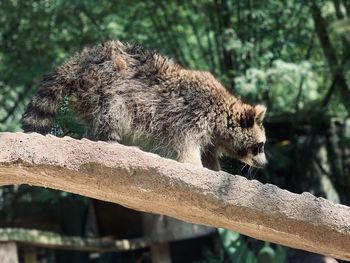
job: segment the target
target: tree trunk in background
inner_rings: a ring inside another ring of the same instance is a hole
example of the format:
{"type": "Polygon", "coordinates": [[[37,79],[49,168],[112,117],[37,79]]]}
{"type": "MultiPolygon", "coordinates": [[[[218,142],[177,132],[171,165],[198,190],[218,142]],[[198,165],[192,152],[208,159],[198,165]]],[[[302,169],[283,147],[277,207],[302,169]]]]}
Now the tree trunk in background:
{"type": "Polygon", "coordinates": [[[349,87],[348,87],[342,65],[342,63],[339,63],[335,50],[330,40],[327,30],[327,26],[326,22],[322,16],[320,8],[316,4],[315,0],[310,0],[310,7],[313,18],[316,33],[317,33],[325,58],[326,57],[329,67],[330,67],[333,80],[338,88],[344,105],[350,114],[350,100],[348,99],[350,95],[349,87]]]}
{"type": "Polygon", "coordinates": [[[230,19],[231,15],[231,14],[228,6],[226,1],[222,1],[216,0],[215,3],[215,7],[217,14],[218,26],[219,32],[216,33],[221,35],[220,36],[220,40],[222,47],[222,62],[221,60],[222,68],[222,74],[224,74],[227,79],[231,89],[234,89],[234,69],[235,71],[232,51],[228,51],[226,47],[225,34],[227,29],[233,28],[232,27],[230,19]]]}
{"type": "Polygon", "coordinates": [[[349,205],[350,201],[350,141],[350,119],[346,119],[343,123],[338,120],[334,120],[331,122],[330,135],[328,138],[328,153],[330,157],[332,169],[332,178],[340,196],[341,203],[349,205]]]}

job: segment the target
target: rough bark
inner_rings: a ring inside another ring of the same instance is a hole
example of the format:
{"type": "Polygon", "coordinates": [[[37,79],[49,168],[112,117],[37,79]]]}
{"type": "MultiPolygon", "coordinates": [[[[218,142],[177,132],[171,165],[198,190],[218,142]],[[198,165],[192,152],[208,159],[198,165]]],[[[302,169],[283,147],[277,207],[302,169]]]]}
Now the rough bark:
{"type": "Polygon", "coordinates": [[[1,133],[0,138],[0,185],[19,184],[28,184],[61,190],[120,204],[133,209],[167,215],[189,222],[231,229],[252,237],[350,261],[350,208],[342,205],[337,205],[307,193],[298,195],[268,184],[264,185],[255,180],[248,180],[244,177],[232,175],[222,172],[216,172],[162,158],[150,153],[145,153],[136,148],[102,142],[93,142],[85,139],[79,140],[34,134],[10,133],[1,133]]]}

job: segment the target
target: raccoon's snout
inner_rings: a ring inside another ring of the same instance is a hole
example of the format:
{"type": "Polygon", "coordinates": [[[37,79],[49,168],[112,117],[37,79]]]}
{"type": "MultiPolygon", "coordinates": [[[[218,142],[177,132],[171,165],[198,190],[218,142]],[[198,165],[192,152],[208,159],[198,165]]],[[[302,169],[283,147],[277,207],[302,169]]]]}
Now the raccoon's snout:
{"type": "Polygon", "coordinates": [[[259,168],[264,168],[266,165],[268,163],[264,152],[258,154],[257,155],[249,154],[246,157],[239,159],[243,162],[247,164],[252,167],[259,168]]]}
{"type": "Polygon", "coordinates": [[[252,166],[257,168],[261,168],[265,167],[268,162],[267,161],[266,156],[264,152],[260,152],[262,153],[258,153],[257,155],[253,156],[252,161],[252,166]]]}
{"type": "Polygon", "coordinates": [[[251,154],[252,152],[251,159],[251,163],[250,165],[257,168],[263,168],[267,163],[266,154],[265,156],[264,149],[264,142],[259,142],[261,143],[256,143],[251,149],[251,154]]]}

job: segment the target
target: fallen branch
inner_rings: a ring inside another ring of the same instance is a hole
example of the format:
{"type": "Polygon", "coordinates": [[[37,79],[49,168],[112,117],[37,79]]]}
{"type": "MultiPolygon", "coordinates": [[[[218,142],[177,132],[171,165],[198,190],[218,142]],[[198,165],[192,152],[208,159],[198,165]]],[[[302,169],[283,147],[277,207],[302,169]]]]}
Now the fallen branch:
{"type": "Polygon", "coordinates": [[[0,138],[0,185],[19,184],[27,184],[52,188],[120,204],[133,209],[167,215],[189,222],[230,229],[255,238],[326,255],[345,260],[350,260],[350,208],[342,205],[336,205],[322,198],[317,198],[308,193],[298,195],[268,184],[264,185],[254,180],[248,180],[244,177],[231,175],[223,172],[216,172],[162,158],[154,154],[142,152],[136,148],[102,142],[93,142],[85,139],[79,140],[34,134],[10,133],[1,133],[0,138]]]}
{"type": "Polygon", "coordinates": [[[151,245],[150,240],[140,238],[130,239],[114,240],[110,238],[84,238],[76,236],[66,236],[51,232],[32,229],[10,228],[0,228],[0,242],[4,242],[9,243],[13,242],[36,247],[69,250],[101,252],[118,252],[138,249],[147,247],[151,245]]]}

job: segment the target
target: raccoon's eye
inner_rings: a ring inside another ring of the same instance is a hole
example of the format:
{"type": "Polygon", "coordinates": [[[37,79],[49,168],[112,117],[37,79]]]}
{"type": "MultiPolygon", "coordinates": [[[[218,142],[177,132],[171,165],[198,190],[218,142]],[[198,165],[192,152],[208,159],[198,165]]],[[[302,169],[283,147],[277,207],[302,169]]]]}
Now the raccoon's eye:
{"type": "Polygon", "coordinates": [[[260,143],[256,143],[258,144],[253,145],[252,150],[252,154],[255,155],[260,154],[258,153],[263,153],[264,151],[264,143],[262,142],[260,143]]]}

